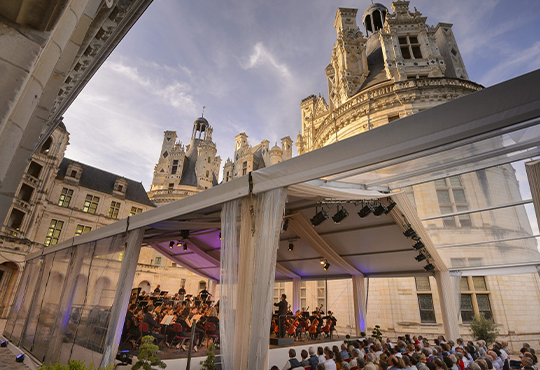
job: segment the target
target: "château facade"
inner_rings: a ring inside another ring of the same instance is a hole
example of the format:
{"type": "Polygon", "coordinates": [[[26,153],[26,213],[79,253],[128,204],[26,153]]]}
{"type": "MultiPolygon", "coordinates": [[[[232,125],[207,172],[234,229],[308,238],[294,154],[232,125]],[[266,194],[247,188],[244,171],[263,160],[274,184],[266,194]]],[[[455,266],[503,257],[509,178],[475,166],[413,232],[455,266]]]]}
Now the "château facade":
{"type": "Polygon", "coordinates": [[[190,144],[184,146],[181,141],[177,141],[177,135],[175,131],[165,131],[159,159],[155,167],[151,188],[148,194],[150,199],[158,206],[175,201],[217,185],[219,176],[219,170],[221,163],[221,158],[217,154],[216,144],[212,140],[212,128],[204,117],[199,117],[194,122],[190,144]]]}
{"type": "MultiPolygon", "coordinates": [[[[364,35],[357,25],[357,9],[338,8],[334,25],[337,35],[330,62],[325,70],[328,87],[328,101],[322,96],[311,95],[301,101],[301,129],[296,142],[299,154],[306,153],[473,92],[483,87],[470,81],[450,24],[440,23],[434,27],[426,24],[426,19],[418,10],[409,10],[409,1],[393,0],[390,10],[378,3],[370,5],[362,16],[364,35]]],[[[529,220],[524,199],[531,196],[523,194],[514,168],[524,168],[524,163],[518,162],[466,173],[415,183],[401,189],[407,193],[435,244],[448,267],[455,269],[528,260],[527,256],[538,258],[538,244],[529,220]],[[511,218],[490,209],[515,203],[511,218]]],[[[501,337],[518,346],[525,340],[537,341],[539,332],[540,280],[537,274],[501,276],[470,276],[461,278],[461,306],[460,331],[463,336],[469,337],[468,326],[474,314],[481,313],[494,319],[499,328],[501,337]]],[[[385,336],[393,338],[410,332],[438,336],[443,330],[435,279],[426,277],[370,279],[367,319],[369,328],[378,323],[385,336]]],[[[329,280],[317,288],[317,294],[305,302],[312,306],[324,296],[328,308],[342,321],[337,323],[345,331],[354,324],[350,303],[353,297],[350,281],[329,280]]],[[[276,283],[276,288],[292,293],[289,283],[276,283]]]]}

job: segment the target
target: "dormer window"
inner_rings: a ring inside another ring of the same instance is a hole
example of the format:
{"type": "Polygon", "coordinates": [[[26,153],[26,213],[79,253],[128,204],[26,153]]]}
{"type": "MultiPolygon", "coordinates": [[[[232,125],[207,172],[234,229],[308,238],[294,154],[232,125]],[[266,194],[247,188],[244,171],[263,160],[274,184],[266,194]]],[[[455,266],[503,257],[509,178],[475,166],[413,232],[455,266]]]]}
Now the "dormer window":
{"type": "Polygon", "coordinates": [[[77,172],[76,170],[72,170],[70,176],[71,177],[76,178],[77,176],[77,172]]]}
{"type": "Polygon", "coordinates": [[[75,184],[79,184],[83,170],[83,168],[81,164],[76,162],[70,162],[68,166],[64,180],[64,181],[75,184]]]}
{"type": "Polygon", "coordinates": [[[117,178],[114,185],[113,194],[121,198],[124,198],[127,190],[128,183],[126,179],[122,178],[117,178]]]}

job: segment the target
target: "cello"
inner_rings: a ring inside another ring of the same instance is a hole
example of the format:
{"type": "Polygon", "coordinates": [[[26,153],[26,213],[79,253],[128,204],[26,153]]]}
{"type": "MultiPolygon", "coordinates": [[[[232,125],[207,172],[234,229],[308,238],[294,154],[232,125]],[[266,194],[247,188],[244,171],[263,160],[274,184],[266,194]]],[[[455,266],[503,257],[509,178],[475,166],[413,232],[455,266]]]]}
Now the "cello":
{"type": "Polygon", "coordinates": [[[308,329],[308,331],[312,337],[312,339],[315,339],[317,336],[317,328],[319,324],[319,321],[317,317],[314,317],[313,321],[312,321],[311,325],[308,329]]]}

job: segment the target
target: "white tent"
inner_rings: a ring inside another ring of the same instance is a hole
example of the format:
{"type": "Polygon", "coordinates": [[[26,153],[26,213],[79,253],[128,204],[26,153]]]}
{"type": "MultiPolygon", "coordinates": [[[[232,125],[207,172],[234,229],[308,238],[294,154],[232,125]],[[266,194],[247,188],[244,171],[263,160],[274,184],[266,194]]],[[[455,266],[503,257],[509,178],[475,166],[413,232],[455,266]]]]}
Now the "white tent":
{"type": "MultiPolygon", "coordinates": [[[[422,112],[220,185],[184,199],[85,234],[30,256],[22,280],[4,335],[43,360],[88,358],[106,365],[114,359],[141,244],[148,244],[186,268],[221,283],[221,318],[222,352],[226,370],[267,368],[268,336],[274,279],[293,281],[295,296],[303,279],[352,277],[357,331],[365,328],[365,296],[364,277],[436,275],[446,336],[452,338],[459,334],[456,280],[462,274],[524,273],[536,268],[540,261],[534,232],[499,240],[461,240],[458,232],[455,245],[438,245],[436,236],[429,227],[431,220],[450,216],[437,214],[421,219],[405,193],[397,190],[437,179],[519,161],[540,154],[540,70],[422,112]],[[88,327],[93,307],[87,298],[94,288],[90,275],[94,268],[104,272],[113,265],[118,288],[116,294],[104,307],[103,330],[91,344],[79,340],[73,327],[82,332],[88,327]],[[500,248],[525,241],[529,244],[508,258],[488,258],[472,265],[448,269],[450,257],[472,243],[479,248],[495,242],[500,248]],[[47,297],[48,282],[54,269],[64,271],[57,283],[63,287],[59,305],[50,314],[50,323],[36,318],[36,310],[47,297]],[[337,225],[329,219],[316,228],[309,223],[322,204],[333,213],[339,203],[350,215],[337,225]],[[427,271],[414,257],[419,253],[411,246],[416,242],[402,235],[410,226],[425,245],[422,250],[435,269],[427,271]],[[354,214],[369,201],[396,206],[387,214],[362,218],[354,214]],[[82,315],[73,317],[73,299],[84,289],[84,308],[82,315]],[[182,230],[190,230],[187,250],[168,243],[181,239],[182,230]],[[81,285],[77,280],[84,268],[91,272],[81,285]],[[321,257],[332,266],[326,271],[321,268],[321,257]],[[287,252],[289,241],[294,243],[295,254],[287,252]],[[282,233],[283,219],[288,220],[288,229],[282,233]]],[[[507,204],[494,204],[481,209],[453,212],[452,218],[476,212],[502,212],[539,202],[533,190],[533,199],[517,200],[507,204]]],[[[530,188],[538,188],[539,171],[529,171],[530,188]]]]}

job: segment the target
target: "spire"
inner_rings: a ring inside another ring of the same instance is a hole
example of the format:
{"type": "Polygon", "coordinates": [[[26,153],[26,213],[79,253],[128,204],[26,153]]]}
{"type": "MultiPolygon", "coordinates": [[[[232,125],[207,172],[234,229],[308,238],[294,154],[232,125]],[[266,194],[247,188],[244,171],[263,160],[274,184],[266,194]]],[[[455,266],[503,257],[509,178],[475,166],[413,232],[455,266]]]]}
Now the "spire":
{"type": "Polygon", "coordinates": [[[205,118],[204,117],[204,111],[206,107],[204,105],[203,107],[201,117],[205,118]]]}

